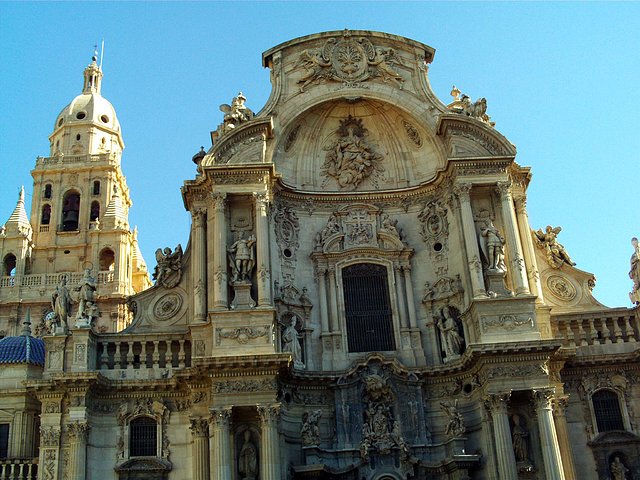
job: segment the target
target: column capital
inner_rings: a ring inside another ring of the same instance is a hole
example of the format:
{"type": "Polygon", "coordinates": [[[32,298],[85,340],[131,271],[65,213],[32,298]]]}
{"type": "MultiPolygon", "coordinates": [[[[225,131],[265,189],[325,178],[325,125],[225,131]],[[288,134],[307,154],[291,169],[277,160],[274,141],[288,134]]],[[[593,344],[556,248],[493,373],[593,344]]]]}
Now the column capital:
{"type": "Polygon", "coordinates": [[[200,417],[190,418],[190,428],[193,437],[209,437],[209,423],[207,419],[200,417]]]}
{"type": "Polygon", "coordinates": [[[220,428],[229,428],[232,411],[232,407],[221,407],[219,408],[211,408],[210,411],[211,415],[209,418],[210,423],[215,427],[220,428]]]}
{"type": "Polygon", "coordinates": [[[256,205],[262,206],[266,207],[268,205],[270,198],[270,196],[268,192],[253,192],[252,195],[256,202],[256,205]]]}
{"type": "Polygon", "coordinates": [[[202,227],[204,224],[205,219],[206,215],[206,209],[202,208],[195,208],[191,213],[194,226],[198,227],[202,227]]]}
{"type": "Polygon", "coordinates": [[[566,410],[568,406],[569,396],[567,395],[558,396],[554,397],[552,404],[553,413],[555,417],[561,417],[565,415],[566,410]]]}
{"type": "Polygon", "coordinates": [[[60,438],[61,428],[54,426],[44,426],[40,425],[40,447],[55,447],[59,446],[60,442],[60,438]]]}
{"type": "Polygon", "coordinates": [[[68,437],[71,442],[80,441],[87,441],[89,432],[91,427],[87,422],[75,421],[67,424],[67,433],[68,437]]]}
{"type": "Polygon", "coordinates": [[[497,182],[496,186],[498,187],[496,189],[499,194],[503,200],[510,197],[511,195],[510,189],[511,185],[511,181],[504,181],[500,182],[497,182]]]}
{"type": "Polygon", "coordinates": [[[514,195],[514,200],[516,211],[519,214],[526,214],[526,208],[527,198],[525,194],[524,193],[521,193],[514,195]]]}
{"type": "Polygon", "coordinates": [[[494,413],[507,414],[508,403],[510,399],[511,392],[501,392],[497,393],[492,393],[488,394],[484,397],[484,401],[486,406],[490,412],[494,413]]]}
{"type": "Polygon", "coordinates": [[[213,192],[212,195],[213,203],[215,210],[220,211],[220,210],[224,210],[226,203],[227,194],[224,192],[213,192]]]}
{"type": "Polygon", "coordinates": [[[262,405],[257,405],[257,410],[262,422],[264,426],[274,425],[278,421],[281,411],[281,403],[274,403],[276,404],[262,405]]]}
{"type": "Polygon", "coordinates": [[[472,184],[468,182],[462,182],[456,183],[453,187],[453,193],[458,197],[460,201],[465,203],[470,201],[470,193],[472,186],[472,184]]]}
{"type": "Polygon", "coordinates": [[[553,388],[545,388],[543,389],[534,389],[532,395],[532,400],[537,413],[541,410],[551,410],[554,397],[555,393],[553,388]]]}

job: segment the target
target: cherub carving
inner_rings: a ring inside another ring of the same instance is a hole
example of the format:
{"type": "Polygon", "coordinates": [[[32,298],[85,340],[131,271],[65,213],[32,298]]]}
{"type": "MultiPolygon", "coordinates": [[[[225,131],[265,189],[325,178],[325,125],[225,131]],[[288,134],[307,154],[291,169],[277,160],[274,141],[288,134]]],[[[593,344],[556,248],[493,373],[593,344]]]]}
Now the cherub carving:
{"type": "Polygon", "coordinates": [[[534,232],[535,238],[540,248],[544,249],[547,255],[547,258],[552,267],[559,268],[565,263],[573,266],[577,265],[571,259],[563,245],[557,241],[557,237],[562,229],[561,227],[555,227],[547,226],[544,232],[540,228],[538,231],[534,232]]]}
{"type": "Polygon", "coordinates": [[[240,91],[237,96],[232,99],[231,105],[225,104],[220,105],[219,109],[224,113],[223,124],[221,125],[222,133],[224,133],[238,126],[242,123],[253,119],[254,114],[245,104],[246,98],[240,91]]]}

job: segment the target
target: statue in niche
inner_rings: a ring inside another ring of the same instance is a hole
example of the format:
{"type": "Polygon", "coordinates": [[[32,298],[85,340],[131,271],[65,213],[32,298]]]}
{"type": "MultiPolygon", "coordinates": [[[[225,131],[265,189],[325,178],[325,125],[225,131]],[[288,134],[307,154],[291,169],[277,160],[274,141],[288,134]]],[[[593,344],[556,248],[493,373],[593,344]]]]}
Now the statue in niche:
{"type": "Polygon", "coordinates": [[[614,460],[610,466],[611,476],[611,480],[623,480],[627,479],[626,474],[629,470],[620,459],[617,455],[614,460]]]}
{"type": "Polygon", "coordinates": [[[640,304],[640,247],[638,242],[638,238],[633,237],[631,241],[634,251],[631,257],[630,262],[630,269],[629,276],[633,282],[633,288],[629,295],[632,303],[636,304],[640,304]]]}
{"type": "Polygon", "coordinates": [[[285,352],[291,353],[294,364],[294,368],[304,368],[304,364],[302,360],[302,350],[300,340],[301,335],[299,333],[296,327],[299,320],[296,315],[292,315],[288,325],[286,325],[282,333],[282,343],[283,341],[282,351],[285,352]]]}
{"type": "Polygon", "coordinates": [[[318,423],[322,414],[321,410],[315,410],[315,411],[303,413],[301,432],[301,437],[303,446],[316,446],[320,444],[320,433],[318,423]]]}
{"type": "Polygon", "coordinates": [[[232,282],[251,282],[251,274],[255,264],[255,251],[256,237],[252,235],[245,239],[243,232],[239,232],[237,239],[228,249],[229,261],[232,271],[232,282]]]}
{"type": "Polygon", "coordinates": [[[380,230],[388,233],[399,239],[401,238],[401,229],[397,226],[398,220],[396,219],[392,220],[386,212],[382,217],[381,222],[381,226],[380,230]]]}
{"type": "Polygon", "coordinates": [[[490,270],[506,272],[506,266],[504,260],[505,257],[504,252],[505,239],[500,232],[494,225],[491,218],[487,217],[484,221],[484,225],[480,225],[479,240],[481,249],[486,261],[486,268],[490,270]]]}
{"type": "Polygon", "coordinates": [[[254,113],[249,108],[245,106],[246,97],[240,91],[237,96],[232,99],[231,105],[225,104],[220,105],[220,111],[224,112],[223,122],[220,127],[221,133],[225,133],[230,130],[235,128],[242,123],[253,119],[254,113]]]}
{"type": "Polygon", "coordinates": [[[453,403],[441,402],[440,403],[441,408],[448,418],[448,422],[445,428],[445,433],[447,436],[455,438],[460,437],[465,433],[466,429],[464,424],[464,420],[457,407],[458,403],[457,398],[453,403]]]}
{"type": "Polygon", "coordinates": [[[534,233],[538,245],[545,250],[548,260],[552,267],[559,268],[562,264],[566,263],[572,266],[577,265],[571,259],[563,245],[557,241],[557,237],[562,229],[561,227],[555,227],[547,226],[544,232],[540,229],[534,233]]]}
{"type": "Polygon", "coordinates": [[[328,237],[332,235],[341,231],[340,225],[335,214],[331,214],[325,226],[320,233],[320,237],[321,243],[324,243],[328,237]]]}
{"type": "Polygon", "coordinates": [[[460,326],[457,317],[457,312],[451,307],[447,305],[441,309],[441,317],[438,319],[436,324],[440,332],[441,339],[446,361],[448,361],[459,357],[464,348],[464,339],[459,332],[460,326]]]}
{"type": "Polygon", "coordinates": [[[329,149],[323,167],[324,174],[335,179],[341,189],[346,190],[355,190],[361,182],[375,172],[380,173],[384,171],[380,163],[383,158],[366,139],[368,131],[363,127],[362,120],[349,116],[341,121],[337,132],[339,137],[329,149]]]}
{"type": "Polygon", "coordinates": [[[244,442],[240,450],[238,461],[238,471],[242,480],[254,480],[257,478],[258,468],[258,452],[251,440],[251,433],[249,430],[245,430],[244,435],[244,442]]]}
{"type": "Polygon", "coordinates": [[[68,326],[67,319],[71,312],[72,300],[67,285],[67,276],[62,276],[52,295],[52,299],[51,303],[55,317],[52,323],[56,327],[62,327],[66,333],[68,326]]]}
{"type": "Polygon", "coordinates": [[[76,320],[82,322],[86,325],[90,325],[93,320],[98,316],[98,310],[97,305],[95,302],[94,294],[97,288],[96,280],[91,275],[91,268],[86,268],[83,276],[75,290],[79,292],[79,304],[76,316],[76,320]]]}
{"type": "Polygon", "coordinates": [[[527,439],[529,433],[525,427],[521,424],[521,420],[519,414],[514,414],[512,417],[513,426],[512,427],[512,444],[517,462],[529,463],[527,439]]]}
{"type": "Polygon", "coordinates": [[[160,284],[166,288],[173,288],[179,283],[182,273],[182,261],[183,251],[181,245],[179,243],[173,252],[168,246],[163,250],[158,248],[155,253],[157,264],[154,270],[153,279],[156,280],[156,284],[160,284]]]}

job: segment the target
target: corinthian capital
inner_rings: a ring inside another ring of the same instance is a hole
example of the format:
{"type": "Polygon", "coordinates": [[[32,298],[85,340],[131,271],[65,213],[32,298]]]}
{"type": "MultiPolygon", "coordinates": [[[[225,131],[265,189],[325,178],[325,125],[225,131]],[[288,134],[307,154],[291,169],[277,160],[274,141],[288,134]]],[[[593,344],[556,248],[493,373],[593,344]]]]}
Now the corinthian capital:
{"type": "Polygon", "coordinates": [[[257,405],[257,410],[260,417],[264,425],[274,425],[278,421],[280,414],[281,406],[278,402],[277,404],[263,405],[257,405]]]}
{"type": "Polygon", "coordinates": [[[509,392],[500,392],[486,395],[484,399],[487,409],[494,413],[499,413],[506,414],[511,393],[509,392]]]}
{"type": "Polygon", "coordinates": [[[230,421],[232,412],[232,407],[222,407],[220,408],[214,408],[210,410],[211,414],[209,421],[214,427],[221,428],[229,428],[230,421]]]}
{"type": "Polygon", "coordinates": [[[468,202],[470,201],[469,197],[472,186],[472,184],[467,182],[462,182],[454,184],[453,190],[454,194],[458,197],[461,202],[468,202]]]}
{"type": "Polygon", "coordinates": [[[226,200],[227,194],[223,192],[214,192],[213,194],[212,192],[212,197],[215,210],[219,211],[223,211],[226,203],[226,200]]]}

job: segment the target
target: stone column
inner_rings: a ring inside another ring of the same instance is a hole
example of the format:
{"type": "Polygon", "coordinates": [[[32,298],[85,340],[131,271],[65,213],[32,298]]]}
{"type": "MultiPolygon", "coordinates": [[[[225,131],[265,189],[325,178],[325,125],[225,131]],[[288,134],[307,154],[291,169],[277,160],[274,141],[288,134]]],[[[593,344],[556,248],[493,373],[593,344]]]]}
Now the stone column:
{"type": "Polygon", "coordinates": [[[278,425],[280,413],[280,404],[272,404],[270,405],[258,405],[257,408],[261,421],[262,428],[261,441],[260,458],[261,480],[281,480],[280,455],[280,446],[278,430],[278,425]]]}
{"type": "Polygon", "coordinates": [[[485,289],[477,237],[470,199],[471,184],[467,183],[460,183],[455,186],[455,193],[459,199],[460,205],[464,239],[465,243],[473,293],[474,298],[487,296],[485,289]]]}
{"type": "Polygon", "coordinates": [[[192,434],[192,480],[210,480],[209,450],[209,425],[207,420],[202,418],[192,418],[190,421],[190,427],[192,434]]]}
{"type": "Polygon", "coordinates": [[[512,440],[507,409],[510,393],[498,393],[488,395],[485,401],[487,406],[491,413],[493,425],[495,445],[495,449],[498,466],[499,480],[514,480],[518,478],[515,456],[512,445],[512,440]]]}
{"type": "Polygon", "coordinates": [[[205,227],[206,221],[206,210],[197,208],[192,212],[193,234],[193,245],[192,268],[194,295],[194,323],[202,323],[206,322],[207,306],[207,301],[206,294],[207,290],[206,267],[207,258],[206,251],[206,231],[205,227]]]}
{"type": "Polygon", "coordinates": [[[258,286],[258,306],[268,306],[272,305],[271,286],[271,276],[269,252],[269,242],[268,197],[266,193],[254,193],[255,203],[257,244],[256,251],[257,278],[258,286]]]}
{"type": "Polygon", "coordinates": [[[573,480],[576,478],[575,469],[572,453],[572,448],[569,437],[568,428],[565,412],[568,405],[568,395],[564,395],[555,398],[553,402],[553,415],[558,441],[559,448],[562,459],[562,464],[566,480],[573,480]]]}
{"type": "Polygon", "coordinates": [[[227,480],[232,478],[232,464],[230,438],[230,422],[232,410],[230,406],[225,408],[211,409],[211,415],[210,420],[212,427],[212,440],[210,444],[210,456],[212,460],[211,469],[211,480],[227,480]]]}
{"type": "Polygon", "coordinates": [[[506,243],[506,247],[509,253],[511,277],[514,285],[516,295],[530,294],[528,281],[526,275],[526,268],[523,256],[522,247],[518,233],[518,229],[512,196],[510,190],[510,183],[506,182],[498,182],[498,192],[500,196],[504,226],[506,243]]]}
{"type": "Polygon", "coordinates": [[[213,234],[214,252],[214,309],[228,309],[227,278],[227,229],[225,213],[226,201],[226,193],[213,193],[215,217],[215,226],[213,234]]]}
{"type": "Polygon", "coordinates": [[[418,329],[415,307],[412,283],[411,280],[411,268],[408,264],[402,267],[404,275],[405,283],[406,305],[408,313],[409,319],[409,325],[411,329],[418,329]]]}
{"type": "Polygon", "coordinates": [[[72,422],[67,425],[67,432],[70,445],[70,456],[71,462],[69,476],[69,480],[85,480],[86,476],[86,451],[87,443],[90,427],[86,422],[72,422]]]}
{"type": "Polygon", "coordinates": [[[553,389],[533,390],[533,400],[534,400],[540,434],[540,438],[546,477],[547,480],[565,480],[563,465],[554,424],[551,404],[553,399],[554,393],[553,389]]]}
{"type": "Polygon", "coordinates": [[[410,323],[408,318],[407,309],[407,299],[404,293],[402,267],[399,265],[395,265],[394,271],[395,275],[395,286],[398,305],[401,326],[404,328],[410,328],[410,323]]]}
{"type": "Polygon", "coordinates": [[[517,222],[526,265],[528,266],[528,272],[529,286],[532,294],[537,295],[539,303],[543,303],[543,290],[541,284],[530,227],[526,207],[526,196],[522,194],[514,197],[517,222]]]}
{"type": "Polygon", "coordinates": [[[318,284],[319,310],[320,319],[321,325],[321,332],[322,334],[330,332],[329,326],[328,315],[327,299],[326,294],[326,269],[322,268],[318,268],[316,271],[316,277],[318,284]]]}
{"type": "Polygon", "coordinates": [[[38,467],[38,480],[57,480],[59,477],[59,451],[61,430],[59,426],[48,426],[42,425],[40,428],[40,445],[38,467]]]}
{"type": "Polygon", "coordinates": [[[330,320],[329,325],[331,332],[334,333],[339,332],[339,317],[337,301],[336,273],[335,267],[329,268],[329,299],[330,303],[329,310],[330,314],[329,316],[330,320]]]}

